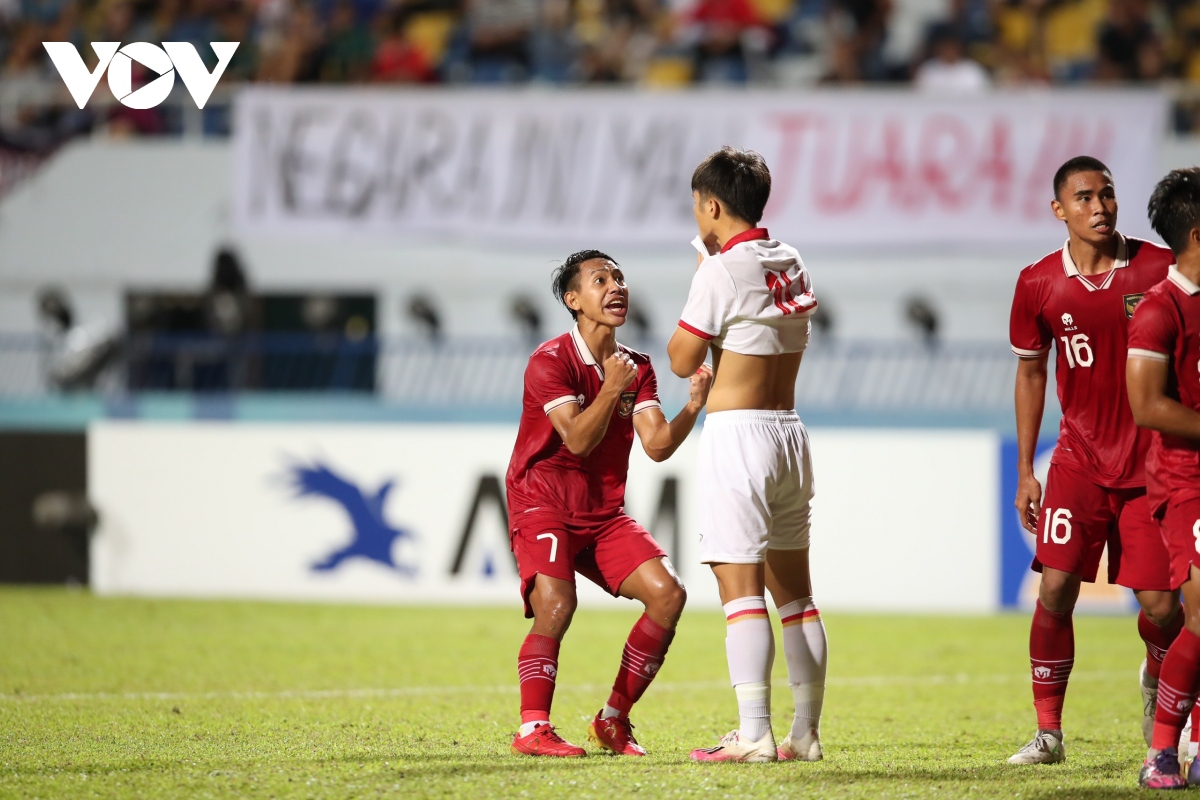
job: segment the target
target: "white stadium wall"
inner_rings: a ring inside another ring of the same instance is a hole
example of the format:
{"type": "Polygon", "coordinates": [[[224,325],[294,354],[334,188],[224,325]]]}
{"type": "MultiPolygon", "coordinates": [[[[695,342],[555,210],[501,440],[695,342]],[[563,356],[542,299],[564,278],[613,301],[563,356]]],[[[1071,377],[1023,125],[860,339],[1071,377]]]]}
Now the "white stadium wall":
{"type": "MultiPolygon", "coordinates": [[[[516,427],[476,425],[284,425],[99,422],[89,429],[89,492],[102,522],[92,541],[91,585],[98,594],[419,603],[495,603],[519,608],[517,581],[508,550],[499,494],[516,427]],[[376,512],[370,504],[391,484],[376,512]]],[[[815,429],[812,433],[817,492],[814,508],[812,559],[817,601],[825,608],[848,610],[982,612],[998,608],[1000,593],[999,435],[982,431],[815,429]]],[[[627,492],[628,509],[671,552],[695,607],[719,606],[714,579],[696,556],[693,486],[695,435],[666,464],[654,464],[636,446],[627,492]]],[[[581,579],[581,601],[597,607],[619,603],[581,579]]]]}

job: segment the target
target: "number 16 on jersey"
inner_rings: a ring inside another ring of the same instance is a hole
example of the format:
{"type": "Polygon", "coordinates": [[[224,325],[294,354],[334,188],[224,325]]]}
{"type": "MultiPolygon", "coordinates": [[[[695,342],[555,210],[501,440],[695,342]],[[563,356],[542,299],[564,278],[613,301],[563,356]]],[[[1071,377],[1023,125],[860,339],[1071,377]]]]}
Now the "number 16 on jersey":
{"type": "Polygon", "coordinates": [[[1070,368],[1081,367],[1091,367],[1094,357],[1087,335],[1080,332],[1071,337],[1063,336],[1059,338],[1062,343],[1062,350],[1065,355],[1070,368]]]}

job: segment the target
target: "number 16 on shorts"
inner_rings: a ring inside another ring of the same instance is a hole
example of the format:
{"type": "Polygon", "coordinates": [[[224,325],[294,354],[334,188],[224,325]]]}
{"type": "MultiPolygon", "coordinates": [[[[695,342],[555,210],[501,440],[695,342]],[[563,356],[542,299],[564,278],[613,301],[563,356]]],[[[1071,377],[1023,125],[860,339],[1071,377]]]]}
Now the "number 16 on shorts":
{"type": "Polygon", "coordinates": [[[1046,508],[1043,514],[1042,544],[1065,544],[1070,541],[1072,530],[1071,524],[1072,514],[1070,510],[1065,508],[1053,509],[1046,508]]]}

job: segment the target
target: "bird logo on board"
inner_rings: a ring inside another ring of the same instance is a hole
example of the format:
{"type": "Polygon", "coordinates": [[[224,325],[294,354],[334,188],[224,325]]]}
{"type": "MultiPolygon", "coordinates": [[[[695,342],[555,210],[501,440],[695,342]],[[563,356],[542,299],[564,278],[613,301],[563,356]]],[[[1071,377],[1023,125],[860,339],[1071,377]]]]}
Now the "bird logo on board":
{"type": "Polygon", "coordinates": [[[310,566],[313,572],[327,572],[335,569],[348,559],[361,558],[383,565],[408,578],[414,578],[418,573],[417,566],[397,561],[394,555],[394,546],[397,541],[416,541],[414,532],[391,525],[384,516],[384,503],[395,482],[386,480],[373,494],[369,494],[325,465],[318,462],[310,466],[294,465],[289,468],[288,477],[297,498],[306,497],[324,498],[342,507],[352,527],[350,542],[310,566]]]}
{"type": "Polygon", "coordinates": [[[624,420],[630,417],[634,407],[636,396],[636,392],[625,392],[620,395],[617,411],[619,416],[624,420]]]}
{"type": "Polygon", "coordinates": [[[1132,318],[1136,305],[1140,302],[1144,295],[1144,293],[1127,294],[1123,296],[1123,300],[1124,308],[1127,318],[1132,318]]]}

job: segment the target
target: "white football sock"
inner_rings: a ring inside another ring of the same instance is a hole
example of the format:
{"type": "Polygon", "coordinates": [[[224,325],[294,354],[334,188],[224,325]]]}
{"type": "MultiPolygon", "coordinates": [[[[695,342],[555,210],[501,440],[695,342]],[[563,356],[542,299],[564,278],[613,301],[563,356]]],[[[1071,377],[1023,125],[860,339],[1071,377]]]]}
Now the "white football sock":
{"type": "Polygon", "coordinates": [[[740,722],[739,728],[742,738],[751,741],[759,741],[770,729],[770,676],[774,655],[774,641],[764,596],[742,597],[722,606],[727,618],[726,648],[731,681],[738,699],[740,722]]]}
{"type": "Polygon", "coordinates": [[[812,730],[818,730],[823,702],[827,668],[827,641],[825,629],[818,610],[810,597],[804,597],[778,608],[783,625],[783,645],[795,707],[795,713],[791,733],[794,741],[799,741],[812,730]]]}
{"type": "Polygon", "coordinates": [[[739,732],[741,740],[755,742],[759,741],[771,731],[770,718],[770,682],[760,682],[739,684],[734,687],[738,702],[740,719],[739,732]]]}
{"type": "Polygon", "coordinates": [[[535,720],[522,724],[519,729],[519,736],[524,737],[532,733],[537,726],[550,724],[548,720],[535,720]]]}

